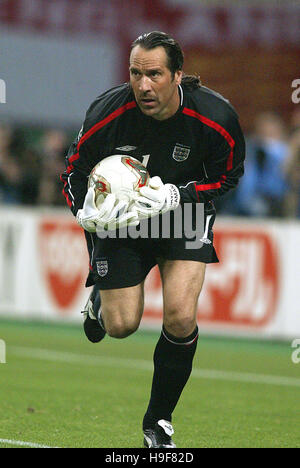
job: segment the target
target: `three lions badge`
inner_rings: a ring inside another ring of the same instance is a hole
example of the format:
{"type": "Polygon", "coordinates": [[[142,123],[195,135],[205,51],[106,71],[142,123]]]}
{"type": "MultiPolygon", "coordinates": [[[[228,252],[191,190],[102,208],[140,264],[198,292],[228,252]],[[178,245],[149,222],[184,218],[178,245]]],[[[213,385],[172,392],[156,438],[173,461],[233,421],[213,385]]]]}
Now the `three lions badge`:
{"type": "Polygon", "coordinates": [[[178,161],[176,162],[181,162],[185,161],[188,157],[190,153],[191,148],[187,146],[182,144],[176,143],[175,147],[174,148],[172,156],[174,160],[178,161]]]}
{"type": "Polygon", "coordinates": [[[100,277],[103,277],[107,275],[108,271],[108,261],[106,260],[98,260],[100,261],[96,261],[97,272],[100,277]]]}

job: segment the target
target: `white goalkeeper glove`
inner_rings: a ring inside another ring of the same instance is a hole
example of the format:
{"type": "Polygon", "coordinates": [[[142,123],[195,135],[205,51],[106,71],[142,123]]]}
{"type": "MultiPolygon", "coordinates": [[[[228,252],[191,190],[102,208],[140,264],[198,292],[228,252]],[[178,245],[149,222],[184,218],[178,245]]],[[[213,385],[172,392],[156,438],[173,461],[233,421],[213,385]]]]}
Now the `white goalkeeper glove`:
{"type": "Polygon", "coordinates": [[[87,231],[93,233],[99,230],[102,231],[116,230],[116,229],[128,226],[137,226],[139,223],[138,214],[131,211],[127,212],[129,203],[123,200],[117,202],[115,194],[108,194],[102,204],[97,209],[95,202],[95,192],[93,188],[89,188],[85,198],[84,204],[82,209],[78,210],[76,217],[78,224],[87,231]]]}
{"type": "Polygon", "coordinates": [[[170,210],[175,210],[179,206],[180,200],[180,194],[178,188],[172,184],[163,184],[159,176],[154,176],[156,177],[150,178],[149,185],[141,188],[133,206],[130,209],[138,214],[139,219],[153,217],[159,214],[162,214],[170,210]]]}

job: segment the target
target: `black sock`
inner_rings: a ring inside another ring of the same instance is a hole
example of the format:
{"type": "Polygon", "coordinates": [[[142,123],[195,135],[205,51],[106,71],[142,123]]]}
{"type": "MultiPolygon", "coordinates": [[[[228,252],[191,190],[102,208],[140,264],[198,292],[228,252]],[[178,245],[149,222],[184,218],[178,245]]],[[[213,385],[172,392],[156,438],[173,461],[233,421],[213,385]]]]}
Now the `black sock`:
{"type": "Polygon", "coordinates": [[[169,334],[164,327],[154,353],[154,372],[152,384],[151,395],[149,405],[143,421],[143,429],[154,428],[155,423],[160,419],[171,421],[173,412],[185,385],[192,371],[192,364],[197,345],[198,333],[198,326],[191,335],[185,338],[177,338],[169,334]]]}
{"type": "MultiPolygon", "coordinates": [[[[99,287],[96,283],[93,288],[91,299],[93,303],[93,307],[94,313],[97,318],[100,325],[105,332],[105,329],[103,319],[101,315],[101,303],[99,287]]],[[[105,336],[104,334],[103,338],[105,336]]]]}
{"type": "Polygon", "coordinates": [[[96,283],[93,288],[91,296],[91,300],[93,304],[93,308],[95,316],[98,316],[101,304],[99,287],[96,283]]]}

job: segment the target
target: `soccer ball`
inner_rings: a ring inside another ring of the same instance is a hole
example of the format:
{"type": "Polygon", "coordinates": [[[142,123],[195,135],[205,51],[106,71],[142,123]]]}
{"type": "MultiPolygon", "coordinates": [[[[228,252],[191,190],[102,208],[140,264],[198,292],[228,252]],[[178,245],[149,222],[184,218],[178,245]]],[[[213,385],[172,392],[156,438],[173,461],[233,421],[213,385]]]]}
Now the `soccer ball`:
{"type": "Polygon", "coordinates": [[[98,208],[108,194],[112,193],[116,195],[117,200],[124,200],[128,202],[134,201],[140,188],[149,184],[149,173],[143,164],[138,160],[130,156],[120,155],[112,155],[99,162],[91,171],[88,181],[88,188],[93,187],[95,191],[95,203],[98,208]]]}

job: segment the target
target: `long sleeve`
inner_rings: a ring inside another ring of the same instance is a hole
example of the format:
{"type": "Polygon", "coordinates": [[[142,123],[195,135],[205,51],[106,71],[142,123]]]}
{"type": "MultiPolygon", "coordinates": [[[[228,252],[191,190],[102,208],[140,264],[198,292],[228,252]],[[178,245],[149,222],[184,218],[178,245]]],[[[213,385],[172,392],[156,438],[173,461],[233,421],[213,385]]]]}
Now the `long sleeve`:
{"type": "Polygon", "coordinates": [[[92,103],[87,112],[85,120],[77,138],[71,145],[66,158],[66,169],[60,177],[63,184],[63,194],[66,199],[67,203],[74,215],[77,214],[78,209],[82,208],[87,190],[88,176],[95,165],[102,159],[112,154],[117,140],[119,130],[118,123],[122,116],[136,107],[136,103],[133,101],[126,84],[119,87],[114,88],[102,94],[92,103]]]}
{"type": "Polygon", "coordinates": [[[80,146],[80,138],[77,138],[70,147],[66,159],[66,170],[61,174],[60,178],[63,184],[62,192],[73,214],[76,215],[78,209],[82,208],[87,190],[87,179],[90,172],[90,169],[84,157],[84,148],[80,146]]]}
{"type": "Polygon", "coordinates": [[[239,179],[244,174],[245,144],[244,137],[236,115],[230,112],[223,126],[207,119],[203,122],[209,130],[207,136],[210,149],[209,155],[205,159],[203,163],[203,170],[204,178],[192,181],[184,185],[178,184],[181,197],[181,203],[190,202],[199,202],[206,203],[223,195],[230,190],[236,187],[239,179]]]}

